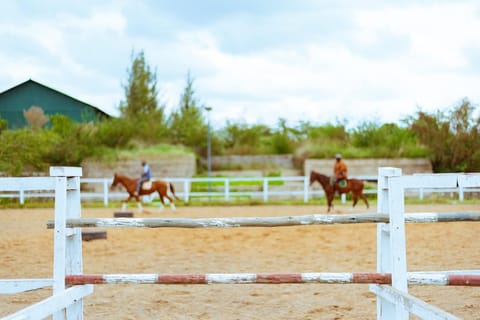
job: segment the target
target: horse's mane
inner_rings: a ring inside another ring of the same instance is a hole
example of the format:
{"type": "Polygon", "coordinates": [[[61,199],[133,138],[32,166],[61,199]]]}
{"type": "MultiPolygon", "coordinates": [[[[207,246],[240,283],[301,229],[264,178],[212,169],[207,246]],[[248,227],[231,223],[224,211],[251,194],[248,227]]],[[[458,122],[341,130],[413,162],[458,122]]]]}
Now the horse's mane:
{"type": "Polygon", "coordinates": [[[314,170],[311,170],[311,174],[313,174],[313,175],[318,177],[319,178],[330,178],[329,176],[321,173],[314,170]]]}
{"type": "Polygon", "coordinates": [[[115,173],[114,176],[118,178],[126,179],[131,180],[135,179],[136,178],[132,178],[128,176],[117,173],[115,173]]]}

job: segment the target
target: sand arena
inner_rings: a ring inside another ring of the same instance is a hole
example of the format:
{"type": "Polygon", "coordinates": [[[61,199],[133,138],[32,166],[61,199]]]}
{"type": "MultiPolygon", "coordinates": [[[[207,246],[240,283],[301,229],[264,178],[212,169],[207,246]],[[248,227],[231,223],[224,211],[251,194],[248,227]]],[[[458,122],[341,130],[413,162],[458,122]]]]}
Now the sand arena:
{"type": "MultiPolygon", "coordinates": [[[[185,273],[290,272],[376,272],[376,226],[372,224],[340,225],[268,228],[207,229],[108,229],[108,239],[83,242],[84,273],[185,273]]],[[[332,319],[376,319],[375,295],[369,292],[368,285],[320,285],[316,284],[250,285],[95,285],[94,293],[85,299],[84,319],[332,319]]],[[[53,231],[46,228],[46,221],[53,218],[53,209],[1,209],[2,230],[0,237],[0,278],[44,278],[52,276],[53,246],[53,231]]],[[[480,222],[455,222],[453,223],[407,224],[407,259],[409,271],[469,269],[480,269],[480,222]]],[[[167,209],[162,214],[151,208],[136,217],[176,216],[185,217],[281,216],[320,213],[326,213],[324,206],[240,206],[236,207],[179,207],[175,213],[167,209]]],[[[409,288],[410,293],[464,319],[480,319],[480,287],[448,287],[416,286],[409,288]]],[[[0,318],[51,295],[50,288],[21,294],[0,295],[0,318]]],[[[478,206],[470,205],[406,205],[407,212],[433,212],[478,211],[478,206]]],[[[85,217],[112,217],[114,209],[84,209],[81,214],[85,217]]],[[[348,206],[337,205],[334,213],[351,213],[348,206]]],[[[355,213],[367,212],[362,208],[356,208],[355,213]]]]}

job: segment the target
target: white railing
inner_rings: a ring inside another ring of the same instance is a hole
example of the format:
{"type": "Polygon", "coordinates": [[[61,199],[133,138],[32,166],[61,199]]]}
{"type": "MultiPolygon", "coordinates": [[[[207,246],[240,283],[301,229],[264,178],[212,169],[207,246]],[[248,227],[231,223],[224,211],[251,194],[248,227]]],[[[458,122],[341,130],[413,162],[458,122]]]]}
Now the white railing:
{"type": "MultiPolygon", "coordinates": [[[[193,198],[202,199],[214,199],[227,202],[240,197],[247,197],[260,199],[267,204],[272,198],[279,199],[291,198],[300,199],[307,203],[314,197],[323,197],[324,193],[319,184],[315,183],[313,187],[309,187],[309,176],[293,176],[289,177],[245,177],[237,178],[233,177],[189,178],[164,178],[168,181],[174,183],[178,191],[175,193],[187,203],[193,198]],[[210,191],[191,191],[193,185],[197,183],[203,184],[205,190],[210,181],[210,191]],[[255,181],[256,185],[247,185],[255,181]],[[274,184],[281,181],[281,185],[274,184]],[[240,186],[234,185],[244,183],[240,186]]],[[[81,198],[86,201],[96,201],[101,200],[106,207],[113,200],[120,200],[126,198],[126,193],[120,186],[115,190],[109,190],[113,178],[81,178],[82,193],[81,198]]],[[[452,197],[458,196],[458,201],[463,201],[466,193],[480,192],[480,188],[466,188],[460,186],[452,188],[410,188],[405,191],[408,196],[417,196],[421,201],[427,194],[442,193],[452,197]]],[[[35,191],[19,190],[15,192],[0,193],[0,198],[18,198],[20,204],[24,204],[26,198],[54,198],[54,193],[50,191],[35,191]]],[[[362,175],[355,178],[376,183],[378,176],[362,175]]],[[[364,189],[364,194],[377,194],[376,185],[374,189],[364,189]]],[[[158,197],[155,193],[150,197],[145,197],[144,201],[148,202],[158,197]]],[[[345,195],[342,195],[342,202],[346,201],[345,195]]]]}
{"type": "MultiPolygon", "coordinates": [[[[55,196],[53,278],[45,279],[0,279],[0,294],[18,293],[33,290],[47,286],[53,286],[53,295],[29,307],[23,309],[1,319],[3,320],[41,319],[52,315],[54,320],[74,319],[79,320],[83,319],[83,298],[93,292],[93,284],[70,287],[66,280],[69,275],[83,276],[83,265],[81,228],[66,225],[81,220],[81,200],[80,184],[81,168],[63,167],[51,167],[49,178],[0,178],[0,190],[13,191],[21,189],[36,190],[54,190],[55,196]]],[[[388,222],[377,223],[377,275],[391,274],[391,285],[370,284],[370,289],[377,296],[377,320],[408,320],[410,312],[423,319],[460,319],[455,316],[434,306],[430,305],[408,293],[408,277],[406,257],[405,206],[404,200],[405,190],[418,188],[436,188],[440,186],[451,188],[462,186],[466,188],[480,187],[480,175],[449,174],[443,175],[438,174],[403,176],[400,168],[380,168],[377,191],[378,198],[377,211],[378,217],[388,214],[388,222]]],[[[138,276],[152,284],[151,274],[122,274],[114,283],[124,283],[126,276],[133,278],[137,284],[138,276]]],[[[439,284],[439,279],[445,280],[443,285],[449,285],[445,276],[427,278],[429,284],[439,284]]],[[[233,283],[240,284],[239,277],[250,276],[255,273],[246,274],[225,274],[233,279],[233,283]]],[[[202,223],[202,227],[231,227],[218,222],[218,218],[213,218],[213,223],[209,226],[202,223]]],[[[345,273],[337,273],[334,278],[346,284],[345,273]]],[[[323,281],[332,282],[332,273],[323,275],[323,281]]],[[[145,227],[146,225],[136,222],[132,227],[145,227]]],[[[298,272],[294,274],[295,283],[299,283],[298,272]]],[[[288,222],[292,217],[276,217],[288,222]]],[[[197,280],[191,284],[208,284],[197,280]]],[[[457,271],[461,275],[466,275],[466,270],[457,271]]],[[[311,279],[312,273],[307,273],[307,279],[311,279]]],[[[108,281],[97,282],[93,279],[93,283],[108,283],[108,281]]],[[[225,276],[220,275],[220,280],[226,280],[225,276]]],[[[159,275],[154,275],[154,279],[160,279],[159,275]]],[[[221,283],[218,279],[211,283],[221,283]]],[[[324,221],[328,221],[329,217],[324,217],[324,221]]],[[[114,226],[112,223],[103,226],[114,226]]],[[[428,271],[422,271],[427,276],[428,271]]],[[[107,275],[111,280],[113,275],[107,275]]],[[[383,283],[377,281],[368,283],[383,283]]],[[[171,279],[171,274],[166,277],[171,279]]],[[[363,281],[356,283],[367,283],[363,281]]]]}
{"type": "Polygon", "coordinates": [[[52,278],[40,279],[25,278],[19,279],[0,279],[0,294],[17,294],[52,286],[52,296],[38,302],[1,319],[3,320],[42,319],[51,316],[55,320],[76,319],[83,320],[83,298],[93,292],[93,285],[86,285],[68,288],[65,283],[65,274],[82,273],[82,242],[80,229],[66,229],[65,224],[66,217],[77,218],[81,216],[80,189],[80,177],[82,173],[82,168],[74,167],[50,167],[50,177],[0,178],[0,190],[6,192],[18,191],[27,192],[33,191],[52,192],[55,199],[55,221],[59,224],[54,230],[54,247],[53,274],[52,278]]]}

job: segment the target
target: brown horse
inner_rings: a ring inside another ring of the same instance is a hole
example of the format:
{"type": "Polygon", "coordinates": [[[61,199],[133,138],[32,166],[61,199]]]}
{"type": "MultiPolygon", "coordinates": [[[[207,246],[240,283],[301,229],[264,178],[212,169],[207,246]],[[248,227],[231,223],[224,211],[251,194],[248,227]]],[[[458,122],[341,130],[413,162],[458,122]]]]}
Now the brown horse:
{"type": "Polygon", "coordinates": [[[356,179],[346,179],[346,186],[341,186],[338,181],[333,185],[333,179],[325,175],[319,173],[312,170],[310,174],[310,186],[316,181],[318,181],[322,187],[325,193],[327,198],[328,208],[328,213],[333,206],[332,202],[336,191],[340,194],[351,192],[353,197],[353,208],[357,204],[359,196],[365,203],[368,210],[369,204],[367,199],[363,192],[364,184],[362,180],[356,179]]]}
{"type": "Polygon", "coordinates": [[[180,200],[176,195],[173,184],[162,180],[151,180],[151,186],[146,189],[141,186],[139,195],[135,195],[137,183],[138,179],[132,179],[122,175],[115,173],[111,187],[112,190],[118,184],[122,184],[128,193],[128,198],[124,200],[122,207],[122,211],[125,211],[127,203],[133,198],[135,198],[140,212],[143,210],[140,200],[140,196],[144,195],[148,195],[152,193],[157,192],[159,196],[161,203],[161,209],[163,209],[165,204],[164,199],[165,197],[169,200],[171,208],[174,212],[175,207],[173,198],[167,193],[170,192],[175,199],[180,200]]]}

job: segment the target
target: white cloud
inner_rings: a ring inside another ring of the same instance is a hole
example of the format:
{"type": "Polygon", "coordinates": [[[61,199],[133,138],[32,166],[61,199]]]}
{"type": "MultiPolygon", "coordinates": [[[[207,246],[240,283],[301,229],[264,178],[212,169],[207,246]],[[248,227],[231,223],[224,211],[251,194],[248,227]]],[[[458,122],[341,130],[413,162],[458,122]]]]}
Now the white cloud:
{"type": "Polygon", "coordinates": [[[157,69],[158,85],[162,100],[168,103],[167,113],[175,108],[189,70],[195,81],[196,94],[201,102],[213,107],[212,119],[221,127],[227,119],[276,124],[280,117],[294,122],[301,121],[327,122],[347,118],[353,122],[368,119],[395,122],[416,111],[418,105],[432,110],[450,106],[466,96],[475,102],[480,100],[477,85],[480,81],[480,68],[475,67],[474,53],[480,52],[480,6],[474,1],[452,1],[436,2],[380,4],[366,6],[357,2],[303,3],[292,5],[286,2],[274,9],[264,4],[256,12],[247,2],[234,11],[227,5],[208,9],[209,2],[202,5],[202,10],[213,10],[208,16],[196,17],[197,9],[184,2],[175,5],[158,2],[114,1],[100,6],[92,2],[81,9],[63,5],[59,13],[43,10],[37,15],[25,11],[27,6],[0,6],[16,17],[0,21],[0,36],[8,40],[9,47],[0,49],[0,91],[32,78],[115,114],[117,104],[124,98],[121,83],[125,82],[132,49],[136,52],[144,50],[148,64],[157,69]],[[188,15],[184,17],[182,9],[189,7],[188,15]]]}
{"type": "Polygon", "coordinates": [[[120,34],[125,33],[126,23],[124,16],[119,12],[112,12],[110,8],[98,8],[93,11],[91,15],[87,16],[86,18],[65,16],[64,19],[63,24],[67,27],[74,29],[78,31],[82,31],[94,33],[95,32],[114,32],[120,34]]]}

